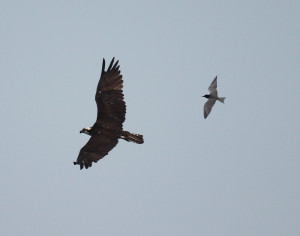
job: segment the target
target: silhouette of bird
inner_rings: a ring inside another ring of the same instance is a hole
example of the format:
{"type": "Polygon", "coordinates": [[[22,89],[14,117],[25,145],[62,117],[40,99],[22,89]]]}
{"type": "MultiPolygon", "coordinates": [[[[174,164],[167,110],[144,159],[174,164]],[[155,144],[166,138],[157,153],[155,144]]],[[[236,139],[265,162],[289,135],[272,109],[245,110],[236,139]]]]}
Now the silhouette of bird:
{"type": "Polygon", "coordinates": [[[205,94],[207,95],[201,96],[206,98],[209,100],[205,103],[204,108],[204,118],[206,119],[207,117],[210,113],[212,109],[212,108],[217,100],[223,103],[224,103],[225,97],[218,97],[217,86],[217,76],[216,76],[208,88],[210,94],[205,94]]]}
{"type": "Polygon", "coordinates": [[[74,164],[75,165],[80,165],[80,170],[84,167],[87,168],[91,167],[93,162],[96,163],[105,156],[117,145],[119,138],[131,142],[139,144],[144,143],[143,135],[131,133],[127,131],[123,130],[123,122],[125,121],[126,107],[123,92],[123,81],[120,69],[119,68],[118,61],[114,63],[114,58],[113,58],[107,70],[105,70],[105,60],[103,59],[102,69],[100,79],[96,90],[95,99],[97,106],[97,119],[93,126],[82,129],[79,133],[84,133],[91,136],[91,137],[85,146],[81,149],[78,157],[74,164]]]}

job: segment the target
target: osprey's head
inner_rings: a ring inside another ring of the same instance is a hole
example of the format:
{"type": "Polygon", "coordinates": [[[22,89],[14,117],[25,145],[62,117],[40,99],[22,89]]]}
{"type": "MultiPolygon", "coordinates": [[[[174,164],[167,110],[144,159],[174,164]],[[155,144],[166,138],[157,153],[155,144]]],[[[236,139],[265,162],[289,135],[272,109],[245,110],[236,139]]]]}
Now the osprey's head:
{"type": "Polygon", "coordinates": [[[206,98],[208,98],[206,99],[210,98],[210,95],[209,95],[205,94],[207,95],[201,96],[206,98]]]}
{"type": "Polygon", "coordinates": [[[91,134],[92,127],[85,127],[87,128],[83,128],[80,132],[80,133],[84,133],[88,135],[92,135],[91,134]]]}

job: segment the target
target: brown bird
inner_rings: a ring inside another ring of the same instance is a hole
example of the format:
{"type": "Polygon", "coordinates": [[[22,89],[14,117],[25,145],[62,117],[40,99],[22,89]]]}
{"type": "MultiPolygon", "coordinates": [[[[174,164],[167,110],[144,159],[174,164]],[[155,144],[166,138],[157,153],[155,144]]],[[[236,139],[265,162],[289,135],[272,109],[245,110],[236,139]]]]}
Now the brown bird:
{"type": "Polygon", "coordinates": [[[126,107],[123,92],[123,82],[121,73],[119,69],[118,60],[115,64],[113,58],[107,70],[105,72],[105,61],[103,58],[102,70],[99,82],[97,88],[95,98],[97,106],[97,119],[93,126],[82,129],[79,133],[84,133],[90,135],[91,137],[85,146],[80,151],[77,161],[74,162],[74,165],[80,165],[81,170],[84,166],[86,169],[92,166],[92,162],[97,162],[109,153],[117,144],[120,138],[130,142],[141,144],[144,143],[143,136],[138,134],[131,133],[123,130],[123,122],[125,121],[126,107]]]}

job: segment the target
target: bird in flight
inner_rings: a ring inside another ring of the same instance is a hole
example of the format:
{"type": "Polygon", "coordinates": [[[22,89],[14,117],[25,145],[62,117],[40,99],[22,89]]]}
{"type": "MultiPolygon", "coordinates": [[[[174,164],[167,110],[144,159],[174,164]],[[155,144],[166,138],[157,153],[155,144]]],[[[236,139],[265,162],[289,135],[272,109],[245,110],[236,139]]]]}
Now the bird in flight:
{"type": "Polygon", "coordinates": [[[91,137],[85,146],[80,150],[78,158],[74,163],[74,165],[80,165],[81,170],[84,166],[86,169],[92,166],[92,162],[97,162],[105,156],[116,146],[120,138],[129,142],[140,144],[144,143],[143,136],[138,134],[131,133],[123,130],[123,122],[125,121],[126,107],[123,92],[123,82],[121,73],[119,69],[118,61],[114,63],[114,58],[113,58],[107,70],[105,72],[105,58],[103,61],[101,74],[96,91],[95,99],[97,106],[97,117],[96,121],[92,127],[83,128],[80,132],[91,136],[91,137]]]}
{"type": "Polygon", "coordinates": [[[217,76],[216,76],[210,85],[208,89],[210,93],[203,96],[201,97],[204,97],[208,99],[204,106],[204,118],[206,119],[207,117],[210,113],[212,109],[212,108],[217,100],[223,103],[224,103],[225,97],[218,97],[217,86],[217,76]]]}

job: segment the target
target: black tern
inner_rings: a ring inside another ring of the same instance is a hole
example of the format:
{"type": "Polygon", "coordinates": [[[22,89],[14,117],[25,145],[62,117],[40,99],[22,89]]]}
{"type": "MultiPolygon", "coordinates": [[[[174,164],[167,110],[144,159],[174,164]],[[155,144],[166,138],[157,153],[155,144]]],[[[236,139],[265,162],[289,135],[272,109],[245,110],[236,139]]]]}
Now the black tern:
{"type": "Polygon", "coordinates": [[[223,103],[224,103],[225,97],[218,97],[217,86],[217,76],[216,76],[210,85],[208,89],[210,93],[203,96],[201,97],[204,97],[208,99],[204,106],[204,118],[206,119],[207,117],[210,113],[212,109],[212,108],[217,100],[223,103]]]}

